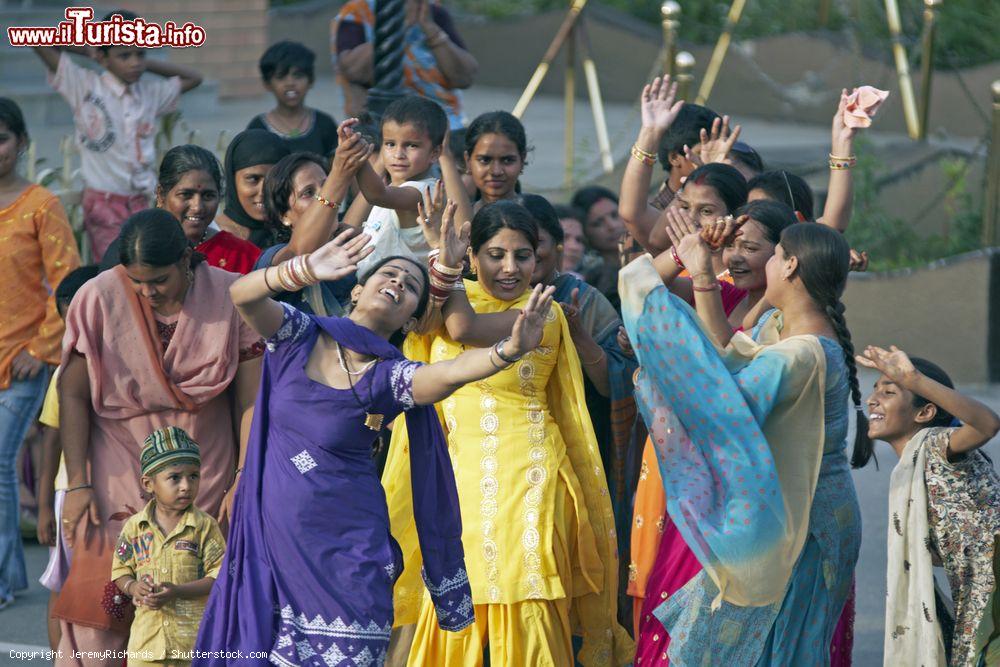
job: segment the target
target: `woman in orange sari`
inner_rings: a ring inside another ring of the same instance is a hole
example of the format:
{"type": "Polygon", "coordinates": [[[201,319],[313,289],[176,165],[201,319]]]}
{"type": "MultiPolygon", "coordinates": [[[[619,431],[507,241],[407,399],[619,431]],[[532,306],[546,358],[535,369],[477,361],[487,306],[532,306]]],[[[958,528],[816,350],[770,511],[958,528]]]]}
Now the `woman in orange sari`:
{"type": "Polygon", "coordinates": [[[69,575],[53,612],[62,625],[59,665],[121,665],[112,652],[126,647],[131,611],[130,602],[111,588],[109,566],[115,541],[124,521],[148,501],[139,484],[138,444],[153,430],[170,425],[182,428],[200,443],[203,460],[199,507],[225,521],[242,455],[259,380],[263,345],[258,335],[241,322],[227,289],[240,276],[205,264],[201,255],[192,251],[179,222],[167,211],[155,209],[138,212],[126,221],[121,236],[120,265],[87,283],[76,295],[67,315],[60,383],[60,422],[68,479],[62,522],[74,554],[69,575]],[[75,657],[74,652],[111,651],[105,659],[75,657]]]}

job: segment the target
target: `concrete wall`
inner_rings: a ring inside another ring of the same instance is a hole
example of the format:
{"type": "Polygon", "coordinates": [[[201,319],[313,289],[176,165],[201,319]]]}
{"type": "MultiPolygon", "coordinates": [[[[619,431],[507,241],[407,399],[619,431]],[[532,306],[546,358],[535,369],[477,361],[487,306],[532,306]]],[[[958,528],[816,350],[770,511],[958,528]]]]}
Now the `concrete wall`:
{"type": "Polygon", "coordinates": [[[894,344],[911,354],[927,358],[943,366],[957,383],[983,383],[1000,381],[1000,248],[992,248],[940,261],[926,267],[879,274],[852,274],[844,299],[847,320],[856,350],[872,344],[884,347],[894,344]]]}

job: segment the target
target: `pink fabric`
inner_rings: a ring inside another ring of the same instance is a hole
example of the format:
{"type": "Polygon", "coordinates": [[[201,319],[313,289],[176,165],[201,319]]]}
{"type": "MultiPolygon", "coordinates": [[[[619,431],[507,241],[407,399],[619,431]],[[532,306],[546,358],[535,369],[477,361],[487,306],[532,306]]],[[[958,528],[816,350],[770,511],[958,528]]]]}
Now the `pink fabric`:
{"type": "Polygon", "coordinates": [[[850,128],[866,128],[871,125],[873,116],[890,93],[867,85],[853,90],[847,97],[844,115],[844,124],[850,128]]]}
{"type": "MultiPolygon", "coordinates": [[[[243,323],[229,297],[228,288],[240,276],[201,263],[194,271],[195,279],[185,298],[172,341],[164,353],[157,334],[153,313],[146,301],[135,294],[121,265],[105,272],[86,284],[75,297],[67,314],[62,365],[76,352],[86,357],[92,395],[89,462],[101,524],[86,536],[99,539],[110,564],[112,549],[126,519],[142,508],[149,498],[140,485],[139,450],[144,439],[154,430],[170,425],[185,429],[200,446],[202,461],[200,492],[195,504],[211,515],[217,515],[224,493],[233,479],[238,445],[234,431],[229,386],[236,374],[240,351],[259,341],[259,336],[243,323]]],[[[100,605],[101,591],[87,595],[86,618],[107,619],[100,605]]],[[[82,521],[77,539],[83,539],[86,525],[82,521]]],[[[91,646],[96,651],[109,646],[91,646]]]]}
{"type": "Polygon", "coordinates": [[[93,263],[99,263],[108,247],[119,235],[123,223],[131,214],[149,208],[149,200],[144,194],[124,195],[85,188],[82,195],[83,225],[90,242],[93,263]]]}
{"type": "Polygon", "coordinates": [[[128,637],[113,632],[71,624],[65,621],[60,621],[61,636],[54,662],[55,667],[124,667],[125,662],[120,656],[127,646],[128,637]]]}

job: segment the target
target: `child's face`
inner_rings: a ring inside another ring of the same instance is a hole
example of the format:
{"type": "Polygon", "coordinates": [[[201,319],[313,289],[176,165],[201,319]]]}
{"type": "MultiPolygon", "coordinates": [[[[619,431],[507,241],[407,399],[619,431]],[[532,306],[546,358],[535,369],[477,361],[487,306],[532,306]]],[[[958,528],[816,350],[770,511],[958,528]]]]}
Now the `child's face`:
{"type": "Polygon", "coordinates": [[[438,159],[443,148],[439,145],[435,146],[426,132],[410,123],[399,124],[391,119],[382,124],[382,146],[381,151],[382,161],[388,172],[393,183],[401,183],[423,175],[438,159]]]}
{"type": "Polygon", "coordinates": [[[183,511],[192,505],[199,491],[200,479],[200,466],[193,463],[178,463],[164,468],[150,476],[143,475],[141,479],[144,489],[155,497],[158,505],[164,509],[176,511],[183,511]]]}
{"type": "Polygon", "coordinates": [[[105,50],[98,50],[98,63],[125,84],[134,84],[139,80],[146,68],[146,58],[145,51],[141,48],[135,47],[113,46],[105,50]]]}
{"type": "Polygon", "coordinates": [[[297,108],[303,105],[307,93],[312,85],[307,74],[296,67],[292,67],[282,76],[275,76],[265,83],[265,87],[273,94],[279,106],[290,108],[297,108]]]}
{"type": "Polygon", "coordinates": [[[876,382],[872,393],[867,400],[867,407],[869,412],[868,427],[869,438],[891,442],[902,437],[908,437],[932,419],[937,412],[930,403],[920,408],[914,407],[914,394],[891,381],[888,377],[881,375],[876,382]]]}
{"type": "Polygon", "coordinates": [[[489,133],[481,136],[477,141],[471,154],[466,155],[467,168],[475,184],[487,202],[508,198],[513,195],[518,178],[524,168],[524,161],[516,144],[503,134],[489,133]]]}
{"type": "Polygon", "coordinates": [[[253,219],[259,222],[267,222],[267,215],[264,205],[263,193],[264,189],[264,179],[273,165],[269,164],[259,164],[235,171],[235,187],[238,201],[246,213],[253,219]]]}
{"type": "Polygon", "coordinates": [[[0,177],[5,177],[16,169],[17,162],[19,151],[25,147],[27,142],[22,138],[20,138],[9,129],[6,124],[0,121],[0,177]]]}

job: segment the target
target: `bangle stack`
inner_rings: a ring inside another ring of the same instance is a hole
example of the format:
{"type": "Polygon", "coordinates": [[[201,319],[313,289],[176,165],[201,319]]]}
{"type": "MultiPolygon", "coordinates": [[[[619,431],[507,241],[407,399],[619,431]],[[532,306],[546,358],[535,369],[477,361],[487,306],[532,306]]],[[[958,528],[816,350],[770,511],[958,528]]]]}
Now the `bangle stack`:
{"type": "Polygon", "coordinates": [[[831,153],[829,156],[829,168],[832,170],[847,170],[855,166],[857,161],[856,156],[852,155],[847,157],[842,157],[836,156],[831,153]]]}
{"type": "Polygon", "coordinates": [[[450,267],[443,264],[435,257],[430,263],[429,271],[430,279],[430,300],[432,307],[440,308],[447,299],[456,284],[461,278],[462,272],[461,268],[450,267]]]}
{"type": "Polygon", "coordinates": [[[334,210],[339,209],[341,203],[334,201],[330,200],[317,193],[312,197],[317,201],[321,203],[324,206],[334,210]]]}
{"type": "Polygon", "coordinates": [[[656,154],[648,152],[638,147],[638,145],[634,144],[631,149],[631,153],[632,157],[647,166],[653,166],[656,162],[656,154]]]}
{"type": "MultiPolygon", "coordinates": [[[[290,260],[284,262],[277,267],[277,281],[282,290],[286,292],[294,292],[319,282],[308,265],[309,254],[294,257],[290,260]]],[[[274,292],[267,280],[267,275],[265,270],[265,284],[274,292]]]]}

